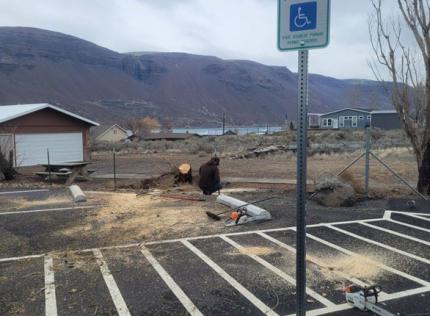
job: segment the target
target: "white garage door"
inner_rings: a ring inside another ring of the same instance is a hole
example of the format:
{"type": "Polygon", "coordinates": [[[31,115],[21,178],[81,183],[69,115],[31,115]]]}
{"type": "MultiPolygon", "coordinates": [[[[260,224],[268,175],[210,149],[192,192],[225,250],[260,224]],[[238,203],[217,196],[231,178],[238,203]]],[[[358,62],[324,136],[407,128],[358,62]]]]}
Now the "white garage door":
{"type": "Polygon", "coordinates": [[[18,166],[29,166],[47,163],[47,151],[49,148],[50,163],[56,163],[78,161],[83,161],[83,144],[82,133],[45,133],[43,134],[18,134],[15,136],[16,148],[16,160],[18,166]]]}

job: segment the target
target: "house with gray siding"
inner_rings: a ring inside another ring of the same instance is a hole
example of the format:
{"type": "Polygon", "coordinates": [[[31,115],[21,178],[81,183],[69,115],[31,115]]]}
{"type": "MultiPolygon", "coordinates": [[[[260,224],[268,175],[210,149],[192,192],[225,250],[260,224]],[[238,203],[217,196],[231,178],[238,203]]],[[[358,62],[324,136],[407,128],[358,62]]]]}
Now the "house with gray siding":
{"type": "Polygon", "coordinates": [[[396,111],[390,110],[386,110],[374,111],[369,109],[351,108],[346,108],[339,110],[321,114],[313,113],[309,113],[308,117],[309,123],[308,121],[309,128],[334,129],[363,129],[367,126],[383,129],[397,129],[401,128],[399,116],[396,111]]]}
{"type": "Polygon", "coordinates": [[[323,114],[320,115],[320,128],[327,129],[364,129],[366,125],[370,125],[371,115],[371,110],[358,109],[347,108],[323,114]]]}
{"type": "Polygon", "coordinates": [[[401,128],[401,124],[399,114],[394,110],[382,110],[378,111],[372,111],[371,114],[371,125],[372,127],[381,129],[386,130],[399,129],[401,128]]]}

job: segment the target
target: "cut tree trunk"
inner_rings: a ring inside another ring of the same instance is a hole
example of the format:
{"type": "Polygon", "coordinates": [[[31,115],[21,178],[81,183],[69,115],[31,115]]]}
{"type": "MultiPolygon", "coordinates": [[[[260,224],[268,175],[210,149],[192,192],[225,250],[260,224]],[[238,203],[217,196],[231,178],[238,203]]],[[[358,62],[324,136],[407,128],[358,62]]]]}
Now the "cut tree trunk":
{"type": "Polygon", "coordinates": [[[419,192],[423,194],[430,195],[430,143],[428,143],[425,151],[423,155],[423,159],[421,163],[418,172],[419,170],[419,176],[418,183],[417,187],[419,192]]]}

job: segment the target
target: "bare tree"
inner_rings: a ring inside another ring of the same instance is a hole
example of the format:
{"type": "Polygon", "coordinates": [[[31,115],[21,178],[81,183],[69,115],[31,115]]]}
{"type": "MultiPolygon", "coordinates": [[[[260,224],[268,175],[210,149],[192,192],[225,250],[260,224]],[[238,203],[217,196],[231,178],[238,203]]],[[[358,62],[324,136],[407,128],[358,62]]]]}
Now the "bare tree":
{"type": "Polygon", "coordinates": [[[371,69],[378,80],[384,83],[388,90],[392,90],[392,102],[399,115],[403,128],[411,142],[417,163],[419,177],[417,188],[423,194],[430,194],[430,5],[429,0],[396,0],[400,14],[397,19],[392,18],[387,20],[383,14],[384,9],[382,0],[371,0],[374,12],[369,21],[369,30],[372,46],[376,57],[374,61],[370,63],[371,69]],[[387,88],[389,84],[391,89],[387,88]]]}

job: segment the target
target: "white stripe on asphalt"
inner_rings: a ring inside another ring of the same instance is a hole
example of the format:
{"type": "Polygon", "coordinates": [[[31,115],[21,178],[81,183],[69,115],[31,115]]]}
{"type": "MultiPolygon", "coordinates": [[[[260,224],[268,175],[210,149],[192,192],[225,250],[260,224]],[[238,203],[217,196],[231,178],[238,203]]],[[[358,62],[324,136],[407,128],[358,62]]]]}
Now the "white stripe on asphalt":
{"type": "Polygon", "coordinates": [[[261,311],[267,315],[274,316],[279,315],[271,309],[253,294],[249,291],[237,281],[226,272],[218,265],[207,256],[188,241],[182,241],[182,243],[201,259],[208,265],[233,287],[247,299],[261,311]]]}
{"type": "Polygon", "coordinates": [[[102,205],[92,205],[90,206],[75,206],[59,208],[44,209],[30,210],[21,211],[5,212],[0,212],[0,216],[4,215],[19,214],[30,213],[49,212],[61,211],[74,210],[78,210],[94,208],[100,207],[102,205]]]}
{"type": "MultiPolygon", "coordinates": [[[[375,261],[374,264],[387,271],[393,273],[422,285],[426,287],[430,287],[430,282],[421,279],[386,265],[375,261]]],[[[356,256],[361,257],[361,255],[357,253],[351,251],[327,241],[308,233],[307,232],[307,237],[308,237],[328,246],[339,251],[351,256],[356,256]]]]}
{"type": "Polygon", "coordinates": [[[117,285],[113,276],[110,271],[106,262],[103,257],[101,251],[96,248],[93,252],[95,257],[98,264],[104,280],[107,286],[119,316],[131,316],[126,304],[117,285]]]}
{"type": "MultiPolygon", "coordinates": [[[[277,275],[293,285],[296,286],[296,279],[288,275],[265,260],[260,257],[256,255],[250,254],[246,254],[251,258],[265,267],[277,275]]],[[[313,298],[321,303],[326,306],[335,306],[335,304],[321,295],[317,293],[310,288],[306,287],[306,293],[313,298]]],[[[231,239],[225,236],[221,236],[221,240],[222,239],[234,247],[239,250],[243,250],[245,248],[231,239]]]]}
{"type": "Polygon", "coordinates": [[[390,219],[387,221],[391,222],[407,227],[422,231],[430,233],[430,229],[428,229],[421,227],[413,225],[406,223],[391,219],[390,219]]]}
{"type": "Polygon", "coordinates": [[[188,312],[193,316],[204,316],[199,310],[173,279],[163,267],[159,263],[153,256],[147,248],[142,245],[140,248],[141,252],[157,272],[169,288],[179,300],[188,312]]]}
{"type": "Polygon", "coordinates": [[[405,216],[406,216],[418,219],[425,221],[430,222],[430,219],[428,218],[423,217],[415,214],[407,213],[401,213],[405,216]]]}
{"type": "MultiPolygon", "coordinates": [[[[270,236],[265,233],[259,233],[257,234],[261,236],[264,238],[289,251],[295,254],[296,253],[296,249],[282,242],[281,241],[270,236]]],[[[340,271],[333,270],[332,272],[337,275],[358,285],[363,286],[367,286],[370,285],[360,280],[350,276],[340,271]]],[[[307,254],[306,259],[306,260],[324,268],[328,268],[327,264],[322,263],[321,260],[316,257],[308,255],[307,254]]]]}
{"type": "Polygon", "coordinates": [[[19,194],[26,193],[43,192],[49,192],[49,190],[47,189],[40,189],[38,190],[28,190],[16,191],[12,191],[0,192],[0,195],[8,195],[19,194]]]}
{"type": "MultiPolygon", "coordinates": [[[[380,302],[384,302],[392,300],[406,297],[420,294],[425,293],[430,291],[430,287],[421,287],[415,289],[402,291],[400,292],[385,295],[384,297],[380,296],[378,300],[380,302]]],[[[318,316],[339,311],[349,310],[355,308],[351,304],[345,303],[346,304],[337,305],[333,307],[327,307],[319,309],[309,311],[305,314],[308,316],[318,316]]],[[[296,316],[296,314],[291,314],[287,316],[296,316]]]]}
{"type": "Polygon", "coordinates": [[[388,229],[371,224],[362,222],[360,222],[360,224],[370,228],[378,230],[394,235],[419,243],[421,243],[425,245],[430,246],[430,242],[426,241],[407,235],[388,229]]]}
{"type": "Polygon", "coordinates": [[[327,225],[325,226],[329,228],[337,231],[344,234],[352,237],[366,242],[380,247],[397,253],[408,257],[421,262],[428,264],[430,264],[430,260],[421,257],[396,248],[367,238],[361,236],[350,232],[332,225],[327,225]]]}
{"type": "Polygon", "coordinates": [[[55,285],[55,279],[53,263],[53,258],[48,255],[44,257],[44,274],[45,290],[44,288],[45,294],[45,316],[57,316],[56,292],[55,285]]]}
{"type": "Polygon", "coordinates": [[[36,254],[38,255],[33,255],[23,256],[17,257],[3,258],[0,259],[0,263],[4,262],[15,261],[31,259],[40,258],[44,256],[44,254],[36,254]]]}

